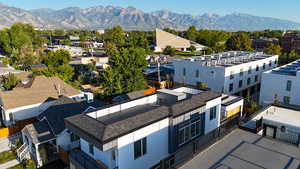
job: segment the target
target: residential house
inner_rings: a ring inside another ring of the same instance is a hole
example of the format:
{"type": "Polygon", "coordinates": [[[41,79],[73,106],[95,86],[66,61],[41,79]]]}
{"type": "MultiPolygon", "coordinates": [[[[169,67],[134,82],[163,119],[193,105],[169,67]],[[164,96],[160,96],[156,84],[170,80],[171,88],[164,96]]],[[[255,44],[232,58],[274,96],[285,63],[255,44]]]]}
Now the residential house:
{"type": "Polygon", "coordinates": [[[80,114],[100,107],[105,104],[93,99],[93,97],[87,97],[90,95],[86,95],[86,98],[80,101],[67,97],[61,96],[48,108],[37,117],[39,122],[27,125],[22,131],[22,136],[24,144],[20,153],[19,159],[22,161],[26,154],[26,152],[30,153],[31,158],[34,160],[39,167],[58,159],[59,155],[58,154],[61,149],[64,151],[68,151],[74,148],[79,147],[79,138],[70,131],[66,129],[64,121],[65,118],[80,114]]]}
{"type": "Polygon", "coordinates": [[[264,51],[265,48],[270,44],[280,45],[279,44],[279,39],[277,38],[273,38],[259,37],[261,38],[253,39],[252,40],[252,48],[256,50],[257,51],[264,51]]]}
{"type": "Polygon", "coordinates": [[[252,96],[259,95],[260,86],[261,78],[262,73],[273,68],[277,67],[278,61],[278,55],[268,55],[261,52],[230,51],[232,52],[227,52],[209,55],[199,56],[195,56],[184,59],[177,59],[173,60],[173,64],[175,69],[174,80],[175,82],[183,84],[187,84],[197,86],[201,84],[207,84],[208,88],[209,88],[216,92],[220,92],[232,95],[238,95],[246,97],[249,93],[252,96]]]}
{"type": "Polygon", "coordinates": [[[260,104],[264,106],[271,104],[275,102],[280,102],[285,104],[300,105],[300,96],[299,94],[300,90],[298,86],[300,85],[300,59],[289,64],[268,71],[263,73],[262,76],[260,96],[260,104]]]}
{"type": "Polygon", "coordinates": [[[70,153],[70,169],[85,169],[103,168],[112,169],[116,168],[123,169],[133,169],[150,168],[157,165],[162,160],[186,145],[193,140],[203,136],[218,128],[220,125],[222,100],[222,94],[209,91],[204,91],[183,87],[172,90],[166,89],[159,89],[156,94],[149,95],[117,104],[109,105],[106,107],[98,109],[82,114],[67,118],[65,120],[66,125],[69,130],[80,137],[80,149],[70,153]]]}
{"type": "Polygon", "coordinates": [[[293,50],[298,51],[296,52],[300,52],[300,32],[286,32],[282,38],[281,40],[281,44],[283,49],[283,52],[287,53],[292,51],[293,50]]]}
{"type": "Polygon", "coordinates": [[[0,95],[1,115],[2,116],[1,120],[2,124],[6,126],[10,126],[15,124],[19,121],[32,118],[37,116],[45,110],[51,105],[62,95],[72,98],[76,98],[79,99],[83,97],[83,93],[67,84],[58,77],[54,77],[36,76],[37,77],[32,77],[27,80],[22,80],[13,90],[9,91],[0,91],[0,95]]]}
{"type": "Polygon", "coordinates": [[[187,51],[191,46],[195,46],[196,47],[196,51],[200,51],[205,49],[206,47],[197,43],[183,38],[178,36],[164,31],[159,29],[156,29],[156,41],[155,52],[161,52],[168,46],[170,46],[174,48],[179,51],[187,51]]]}

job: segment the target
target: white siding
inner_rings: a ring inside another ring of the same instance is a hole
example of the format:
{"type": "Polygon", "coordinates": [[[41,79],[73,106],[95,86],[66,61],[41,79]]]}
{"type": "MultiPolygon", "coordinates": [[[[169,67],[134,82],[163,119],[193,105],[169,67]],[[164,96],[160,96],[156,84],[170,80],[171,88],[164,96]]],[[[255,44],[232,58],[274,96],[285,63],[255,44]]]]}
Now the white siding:
{"type": "Polygon", "coordinates": [[[169,155],[168,150],[168,133],[169,119],[166,119],[148,126],[138,130],[134,132],[124,136],[118,139],[118,167],[121,169],[134,169],[149,168],[157,163],[161,160],[169,155]],[[147,136],[147,153],[143,156],[137,159],[134,159],[134,142],[143,138],[147,136]]]}
{"type": "Polygon", "coordinates": [[[221,103],[221,97],[220,96],[219,98],[212,100],[208,102],[207,102],[206,106],[205,123],[205,134],[206,134],[212,131],[220,126],[221,103]],[[212,120],[210,120],[210,108],[216,107],[214,106],[217,106],[216,118],[212,120]]]}
{"type": "Polygon", "coordinates": [[[196,61],[184,60],[174,60],[173,64],[175,68],[174,81],[181,83],[186,83],[192,85],[197,85],[198,82],[203,82],[207,83],[209,88],[216,92],[223,92],[228,94],[232,94],[237,93],[243,90],[260,83],[261,76],[262,72],[272,69],[276,67],[275,60],[279,60],[277,55],[271,57],[263,59],[241,64],[228,67],[216,66],[202,66],[200,62],[196,61]],[[229,85],[233,82],[233,91],[229,92],[229,85]],[[243,85],[240,89],[239,84],[239,80],[243,80],[243,85]],[[251,80],[250,85],[247,85],[247,80],[250,76],[251,80]],[[183,76],[183,71],[184,67],[186,70],[186,77],[183,76]],[[252,70],[251,74],[248,74],[248,72],[250,65],[252,70]],[[234,75],[234,79],[230,79],[230,75],[232,72],[234,75]],[[241,68],[243,71],[245,75],[241,76],[240,75],[241,68]],[[254,80],[256,75],[258,75],[258,80],[256,83],[254,80]],[[196,77],[196,71],[199,70],[199,75],[200,76],[196,77]],[[273,61],[271,67],[269,65],[269,61],[273,61]],[[259,71],[256,71],[256,66],[259,66],[259,71]],[[265,69],[263,69],[263,65],[265,62],[265,69]]]}
{"type": "Polygon", "coordinates": [[[261,90],[260,93],[260,104],[264,106],[274,102],[275,98],[275,94],[277,95],[277,99],[282,102],[283,102],[283,97],[286,96],[290,97],[290,104],[299,105],[300,105],[300,87],[299,89],[300,83],[300,73],[298,72],[297,76],[293,76],[276,74],[269,72],[265,72],[262,76],[261,90]],[[292,81],[292,84],[291,91],[287,91],[286,88],[288,79],[292,81]]]}
{"type": "Polygon", "coordinates": [[[90,154],[89,151],[89,143],[86,141],[82,139],[80,139],[81,150],[84,152],[92,158],[96,160],[98,160],[102,162],[110,168],[108,169],[112,169],[116,167],[116,160],[115,162],[112,158],[112,150],[106,151],[104,152],[100,150],[94,146],[94,154],[90,154]]]}

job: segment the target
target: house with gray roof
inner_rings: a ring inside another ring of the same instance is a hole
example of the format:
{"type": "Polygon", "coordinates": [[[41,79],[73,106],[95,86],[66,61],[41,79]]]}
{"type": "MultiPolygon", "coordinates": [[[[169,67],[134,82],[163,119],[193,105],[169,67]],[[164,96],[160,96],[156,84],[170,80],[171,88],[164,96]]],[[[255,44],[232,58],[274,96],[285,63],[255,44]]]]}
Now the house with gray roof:
{"type": "Polygon", "coordinates": [[[73,133],[80,137],[80,149],[70,152],[70,169],[113,169],[117,168],[122,169],[133,169],[150,168],[157,165],[162,160],[186,145],[195,139],[199,138],[216,129],[220,126],[222,99],[222,94],[210,91],[204,91],[185,87],[181,87],[173,90],[167,89],[158,90],[156,94],[154,94],[129,100],[121,103],[109,105],[98,109],[92,110],[84,114],[79,114],[65,119],[66,127],[73,133]]]}
{"type": "Polygon", "coordinates": [[[62,96],[54,102],[52,105],[40,114],[37,118],[39,121],[36,123],[30,124],[24,127],[22,131],[22,136],[24,144],[18,152],[19,158],[22,161],[26,154],[30,154],[31,158],[36,162],[37,166],[42,166],[58,158],[59,149],[62,149],[66,151],[75,148],[79,146],[79,142],[78,137],[68,130],[65,125],[64,120],[65,118],[80,114],[90,110],[98,108],[105,105],[99,101],[95,100],[91,101],[83,100],[79,101],[65,96],[62,96]]]}

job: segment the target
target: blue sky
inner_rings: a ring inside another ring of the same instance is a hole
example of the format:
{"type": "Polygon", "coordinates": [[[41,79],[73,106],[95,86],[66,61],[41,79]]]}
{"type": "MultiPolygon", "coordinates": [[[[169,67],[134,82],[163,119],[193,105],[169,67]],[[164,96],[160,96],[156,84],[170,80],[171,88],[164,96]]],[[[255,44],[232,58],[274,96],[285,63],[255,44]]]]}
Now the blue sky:
{"type": "Polygon", "coordinates": [[[129,6],[133,6],[139,9],[146,11],[153,11],[163,9],[165,9],[181,13],[189,13],[194,15],[206,13],[215,13],[223,15],[235,12],[241,13],[245,13],[260,16],[266,16],[279,18],[291,20],[295,21],[300,22],[300,14],[299,10],[300,4],[300,0],[0,0],[0,2],[12,6],[19,7],[25,9],[48,8],[59,9],[72,6],[84,8],[97,5],[109,5],[125,7],[129,6]]]}

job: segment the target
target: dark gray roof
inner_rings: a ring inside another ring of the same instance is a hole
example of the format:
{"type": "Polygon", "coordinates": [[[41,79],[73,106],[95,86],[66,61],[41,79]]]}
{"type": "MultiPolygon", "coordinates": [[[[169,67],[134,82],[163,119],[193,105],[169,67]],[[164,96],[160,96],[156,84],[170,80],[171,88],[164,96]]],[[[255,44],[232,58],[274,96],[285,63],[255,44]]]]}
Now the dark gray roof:
{"type": "Polygon", "coordinates": [[[23,132],[29,133],[26,135],[29,135],[31,138],[33,143],[35,144],[50,140],[54,138],[55,137],[47,121],[45,119],[36,123],[30,124],[24,127],[23,132]]]}
{"type": "Polygon", "coordinates": [[[137,106],[118,113],[116,113],[98,118],[97,120],[82,114],[80,115],[74,116],[66,119],[67,127],[69,123],[73,127],[81,128],[79,129],[88,135],[92,135],[96,139],[102,143],[106,143],[116,138],[126,134],[131,131],[138,129],[166,118],[169,116],[169,112],[168,107],[164,106],[160,106],[152,105],[148,104],[148,105],[137,106]]]}
{"type": "Polygon", "coordinates": [[[206,102],[212,100],[221,96],[221,94],[220,93],[216,93],[211,91],[207,91],[196,95],[192,95],[190,99],[184,100],[180,102],[170,105],[171,110],[174,117],[179,116],[188,112],[194,110],[203,106],[205,106],[206,102]]]}
{"type": "Polygon", "coordinates": [[[143,97],[147,94],[144,93],[144,91],[135,91],[133,92],[132,92],[118,96],[114,97],[113,100],[115,102],[121,102],[129,100],[132,100],[143,97]]]}
{"type": "Polygon", "coordinates": [[[83,113],[88,107],[98,108],[104,105],[104,104],[96,100],[95,99],[93,103],[88,103],[85,100],[80,102],[74,100],[70,98],[64,96],[59,98],[56,102],[37,117],[41,120],[41,119],[46,118],[49,123],[49,124],[53,130],[54,134],[57,135],[65,129],[65,127],[64,118],[65,118],[83,113]]]}
{"type": "Polygon", "coordinates": [[[189,99],[170,105],[163,105],[159,106],[157,105],[149,104],[138,106],[119,112],[115,113],[95,119],[85,114],[82,114],[64,119],[68,128],[80,136],[84,135],[85,139],[91,138],[94,143],[99,142],[102,144],[109,142],[121,136],[129,133],[133,131],[146,126],[154,123],[170,116],[174,116],[175,117],[201,107],[205,105],[207,101],[209,101],[221,96],[221,94],[210,91],[191,96],[189,99]]]}

